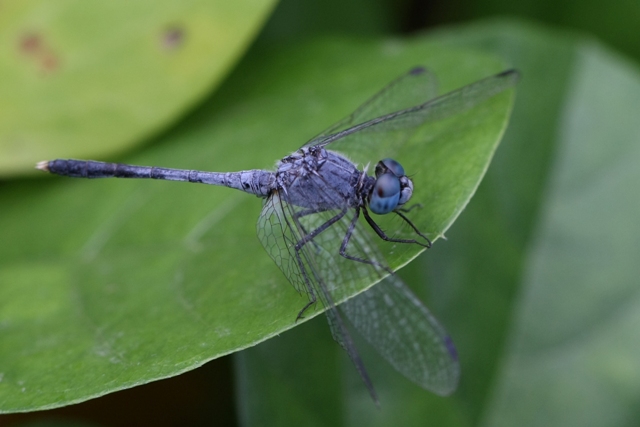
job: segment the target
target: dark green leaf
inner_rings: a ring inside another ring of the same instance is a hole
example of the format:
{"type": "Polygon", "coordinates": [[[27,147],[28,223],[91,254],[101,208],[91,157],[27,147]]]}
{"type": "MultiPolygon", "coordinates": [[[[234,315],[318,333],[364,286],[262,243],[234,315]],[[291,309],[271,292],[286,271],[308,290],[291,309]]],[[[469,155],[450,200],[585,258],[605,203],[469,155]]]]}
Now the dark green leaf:
{"type": "Polygon", "coordinates": [[[551,426],[634,426],[640,421],[637,403],[640,399],[640,347],[638,343],[638,307],[640,187],[639,148],[640,74],[638,70],[593,41],[563,32],[554,32],[517,22],[493,22],[439,31],[431,36],[452,48],[473,47],[502,55],[522,71],[514,112],[505,137],[479,190],[447,235],[422,257],[424,271],[416,261],[399,273],[422,294],[428,293],[427,304],[447,327],[457,345],[462,367],[460,389],[447,400],[423,391],[398,375],[374,354],[363,355],[379,393],[382,409],[377,412],[340,350],[334,347],[334,356],[326,355],[327,332],[315,333],[306,325],[237,356],[239,377],[256,377],[253,383],[241,382],[246,412],[253,412],[246,425],[277,425],[270,421],[292,409],[284,404],[263,410],[252,397],[282,392],[273,385],[282,383],[281,373],[268,362],[277,355],[286,360],[288,380],[305,366],[323,367],[326,359],[341,358],[344,375],[338,380],[328,375],[325,382],[304,374],[305,383],[289,385],[289,396],[299,396],[307,389],[313,389],[315,404],[306,406],[306,419],[315,420],[340,404],[340,419],[324,425],[551,426]],[[271,382],[260,382],[270,374],[271,382]],[[257,374],[256,366],[267,370],[257,374]]]}
{"type": "MultiPolygon", "coordinates": [[[[0,407],[4,411],[30,410],[64,405],[189,370],[219,356],[251,346],[294,326],[296,315],[306,300],[297,295],[259,244],[254,231],[261,201],[232,190],[180,183],[105,180],[85,181],[62,178],[5,185],[0,200],[0,240],[12,244],[0,247],[1,359],[0,407]]],[[[357,42],[342,40],[312,43],[245,61],[217,96],[150,150],[125,160],[131,163],[222,171],[267,167],[346,114],[395,77],[418,64],[428,64],[441,78],[441,88],[447,91],[504,69],[496,59],[466,51],[443,49],[425,39],[409,41],[357,42]]],[[[406,160],[405,169],[415,171],[414,185],[441,189],[436,196],[440,201],[422,209],[435,236],[443,233],[468,200],[485,170],[505,125],[512,98],[508,91],[474,109],[435,125],[429,141],[412,140],[413,155],[406,160]]],[[[393,261],[392,267],[407,261],[420,251],[416,248],[393,261]]]]}

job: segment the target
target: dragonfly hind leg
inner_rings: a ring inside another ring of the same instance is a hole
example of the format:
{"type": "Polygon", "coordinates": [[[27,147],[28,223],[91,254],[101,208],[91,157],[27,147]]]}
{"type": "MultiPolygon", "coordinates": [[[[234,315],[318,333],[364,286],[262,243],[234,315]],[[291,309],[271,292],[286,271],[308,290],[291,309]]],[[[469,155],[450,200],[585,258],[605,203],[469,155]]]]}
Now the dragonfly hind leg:
{"type": "Polygon", "coordinates": [[[360,208],[358,206],[355,210],[355,214],[351,221],[348,229],[346,233],[339,251],[339,254],[343,257],[350,260],[367,264],[375,266],[383,269],[389,273],[389,274],[393,274],[393,272],[389,267],[379,263],[375,261],[369,260],[351,255],[346,252],[347,248],[356,225],[359,217],[360,212],[360,208]]]}
{"type": "Polygon", "coordinates": [[[301,211],[302,215],[294,214],[295,225],[306,233],[296,244],[294,248],[295,252],[296,261],[304,280],[309,296],[309,301],[300,311],[295,321],[304,318],[304,312],[317,302],[317,296],[308,273],[308,269],[312,271],[315,281],[319,284],[320,290],[324,293],[328,294],[323,297],[330,300],[326,287],[318,273],[312,266],[305,267],[301,252],[306,244],[313,241],[314,238],[338,221],[346,214],[347,210],[345,207],[337,214],[331,218],[314,230],[308,233],[305,230],[298,220],[302,216],[319,212],[317,211],[301,211]]]}
{"type": "Polygon", "coordinates": [[[315,295],[315,291],[314,293],[311,289],[310,294],[310,301],[301,309],[296,317],[296,323],[298,322],[297,321],[304,318],[304,314],[306,310],[317,303],[317,298],[315,295]]]}
{"type": "MultiPolygon", "coordinates": [[[[318,213],[324,212],[328,209],[315,208],[317,209],[309,208],[310,209],[305,209],[295,212],[294,217],[295,220],[304,234],[307,235],[308,233],[306,229],[298,220],[306,216],[318,213]]],[[[321,249],[319,245],[314,241],[312,239],[312,243],[315,248],[317,253],[319,253],[321,249]]]]}

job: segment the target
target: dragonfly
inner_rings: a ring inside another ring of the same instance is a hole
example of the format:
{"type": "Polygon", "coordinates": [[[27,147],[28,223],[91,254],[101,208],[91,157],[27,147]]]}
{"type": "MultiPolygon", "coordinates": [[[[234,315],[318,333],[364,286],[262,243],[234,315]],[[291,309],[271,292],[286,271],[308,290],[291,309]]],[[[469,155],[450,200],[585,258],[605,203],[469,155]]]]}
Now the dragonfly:
{"type": "Polygon", "coordinates": [[[429,311],[396,274],[386,261],[380,245],[415,245],[429,249],[433,242],[411,220],[412,215],[419,214],[420,204],[409,205],[413,192],[413,182],[399,162],[384,155],[395,151],[426,123],[438,121],[473,108],[514,85],[520,76],[513,68],[437,97],[436,77],[426,67],[415,67],[394,81],[344,119],[310,140],[299,149],[278,162],[274,170],[249,170],[225,173],[132,165],[85,160],[59,159],[37,163],[37,169],[62,176],[84,178],[145,178],[207,184],[237,189],[265,199],[257,224],[257,236],[266,251],[298,292],[307,296],[308,300],[298,313],[296,322],[320,301],[324,308],[333,338],[344,349],[363,381],[374,402],[379,405],[377,393],[349,332],[348,323],[400,373],[423,388],[440,395],[449,395],[456,389],[460,374],[458,356],[451,337],[429,311]],[[379,218],[385,215],[395,215],[404,231],[382,228],[379,218]],[[378,161],[371,176],[367,165],[357,165],[353,159],[374,158],[378,161]],[[359,293],[365,283],[374,285],[359,293]]]}

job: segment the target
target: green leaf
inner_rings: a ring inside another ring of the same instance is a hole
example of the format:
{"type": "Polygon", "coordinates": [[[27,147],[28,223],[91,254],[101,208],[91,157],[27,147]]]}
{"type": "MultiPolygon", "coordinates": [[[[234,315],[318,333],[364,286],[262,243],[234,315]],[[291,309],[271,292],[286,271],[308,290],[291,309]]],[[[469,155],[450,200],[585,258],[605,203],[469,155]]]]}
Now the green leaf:
{"type": "Polygon", "coordinates": [[[230,2],[210,0],[170,1],[51,2],[38,0],[3,3],[0,19],[0,38],[5,42],[0,61],[0,176],[32,172],[34,162],[51,157],[98,157],[123,151],[153,135],[173,122],[211,90],[224,76],[251,40],[275,2],[267,0],[246,0],[230,2]]]}
{"type": "Polygon", "coordinates": [[[640,157],[639,144],[640,74],[638,69],[593,41],[566,32],[552,31],[520,22],[494,21],[447,29],[430,34],[439,45],[483,49],[506,58],[522,71],[512,118],[486,177],[468,206],[447,234],[447,242],[439,241],[420,258],[399,273],[420,294],[428,294],[427,305],[446,326],[458,348],[462,371],[459,390],[449,399],[426,393],[400,376],[375,354],[368,354],[366,345],[359,347],[380,396],[382,410],[376,411],[341,351],[331,346],[327,331],[306,324],[275,339],[236,355],[241,415],[245,425],[288,425],[310,419],[310,425],[565,426],[633,426],[640,422],[637,406],[640,396],[640,347],[637,335],[640,307],[638,298],[640,214],[640,157]],[[343,362],[338,376],[324,365],[343,362]],[[267,397],[279,405],[259,405],[267,397]],[[297,415],[289,424],[286,414],[297,415]],[[333,419],[325,421],[327,411],[333,419]]]}
{"type": "Polygon", "coordinates": [[[637,337],[640,320],[640,300],[638,296],[640,216],[640,163],[638,110],[640,106],[640,70],[598,44],[587,40],[576,47],[572,79],[566,91],[554,161],[549,171],[547,186],[522,270],[520,297],[514,301],[515,314],[505,348],[503,365],[497,375],[494,396],[485,413],[486,426],[569,426],[606,426],[637,425],[640,421],[637,405],[640,394],[640,342],[637,337]]]}
{"type": "MultiPolygon", "coordinates": [[[[261,203],[256,198],[227,189],[167,182],[57,179],[6,184],[0,197],[0,240],[13,244],[0,246],[0,351],[3,376],[0,385],[1,411],[25,411],[64,405],[194,369],[209,360],[256,344],[296,325],[296,315],[306,300],[298,296],[258,242],[255,229],[261,203]]],[[[504,69],[501,62],[469,51],[443,49],[425,39],[410,40],[364,41],[332,40],[300,45],[296,48],[255,55],[243,62],[216,96],[146,152],[123,160],[130,163],[221,171],[272,167],[274,161],[292,152],[312,136],[350,112],[387,83],[417,64],[428,64],[440,76],[443,93],[504,69]]],[[[513,94],[506,92],[463,114],[434,125],[430,141],[411,140],[412,155],[402,154],[405,170],[415,171],[414,185],[440,189],[439,201],[421,210],[435,236],[443,232],[467,201],[485,170],[504,128],[513,94]]],[[[395,267],[416,256],[420,249],[415,248],[392,262],[395,267]]]]}

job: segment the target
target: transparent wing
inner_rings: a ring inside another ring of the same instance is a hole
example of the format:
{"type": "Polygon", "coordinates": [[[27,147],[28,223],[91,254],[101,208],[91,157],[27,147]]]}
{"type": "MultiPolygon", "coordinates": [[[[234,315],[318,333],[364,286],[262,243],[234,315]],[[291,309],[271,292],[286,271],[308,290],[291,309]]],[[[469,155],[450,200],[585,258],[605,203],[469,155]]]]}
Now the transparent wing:
{"type": "Polygon", "coordinates": [[[286,193],[276,190],[265,202],[258,222],[257,231],[259,239],[267,252],[282,271],[298,292],[316,296],[326,307],[331,305],[329,299],[341,301],[351,291],[359,289],[361,283],[365,283],[378,275],[366,265],[352,262],[339,256],[339,250],[348,228],[348,221],[353,215],[353,209],[345,207],[344,201],[336,198],[337,208],[329,210],[321,210],[311,213],[313,210],[296,206],[286,201],[286,193]],[[316,231],[332,220],[334,223],[298,249],[295,248],[308,235],[316,231]]]}
{"type": "Polygon", "coordinates": [[[454,347],[443,329],[418,300],[395,275],[389,276],[387,265],[382,257],[369,227],[364,221],[355,220],[356,210],[347,206],[337,193],[332,193],[328,186],[316,185],[313,189],[325,199],[333,196],[335,209],[326,210],[303,208],[288,203],[283,192],[275,192],[265,203],[258,225],[258,235],[266,250],[297,290],[308,294],[311,300],[315,296],[327,308],[326,312],[334,339],[346,350],[375,400],[375,392],[341,316],[334,306],[356,290],[373,281],[384,280],[367,291],[345,303],[344,312],[355,327],[391,365],[408,378],[425,388],[440,394],[450,393],[456,387],[459,369],[454,347]],[[345,251],[348,255],[368,262],[358,262],[340,256],[340,249],[349,233],[350,239],[345,251]]]}
{"type": "MultiPolygon", "coordinates": [[[[343,129],[346,120],[335,127],[335,132],[315,138],[305,145],[326,146],[333,143],[330,149],[348,154],[354,160],[364,164],[371,160],[376,161],[382,158],[392,156],[399,147],[423,124],[440,120],[470,109],[509,88],[517,82],[519,75],[516,70],[509,70],[476,82],[433,99],[424,101],[411,107],[396,111],[390,112],[343,129]]],[[[379,95],[372,99],[371,103],[375,105],[378,99],[382,100],[385,96],[379,95]]],[[[355,112],[356,119],[368,117],[368,114],[362,114],[355,112]]],[[[365,104],[364,108],[367,112],[377,110],[365,104]]],[[[406,86],[410,87],[411,79],[407,77],[399,81],[407,80],[406,86]]],[[[415,96],[409,99],[415,100],[415,96]]]]}
{"type": "Polygon", "coordinates": [[[340,305],[341,310],[360,334],[399,372],[412,381],[424,388],[440,395],[449,395],[456,389],[460,372],[456,351],[451,339],[443,328],[420,301],[397,276],[391,275],[373,287],[340,305]]]}
{"type": "MultiPolygon", "coordinates": [[[[277,190],[266,200],[258,222],[258,236],[267,252],[299,293],[308,293],[310,301],[318,300],[327,310],[325,311],[333,338],[344,348],[359,373],[374,401],[378,403],[376,392],[341,316],[335,306],[335,301],[340,301],[348,290],[364,281],[371,280],[370,275],[376,273],[363,264],[353,263],[337,255],[346,231],[344,222],[348,209],[339,208],[312,213],[285,201],[286,193],[277,190]],[[335,221],[332,225],[302,246],[298,246],[307,236],[331,221],[335,221]]],[[[335,203],[342,203],[339,199],[335,203]]]]}
{"type": "Polygon", "coordinates": [[[346,253],[375,261],[369,268],[376,271],[376,275],[384,278],[379,283],[341,304],[340,309],[355,328],[396,370],[412,381],[424,388],[440,395],[450,395],[457,387],[460,371],[456,350],[449,335],[430,312],[402,281],[396,274],[387,274],[386,264],[376,244],[390,244],[380,240],[366,223],[360,223],[351,237],[346,253]]]}
{"type": "Polygon", "coordinates": [[[305,144],[305,147],[315,145],[330,135],[337,133],[353,126],[390,113],[406,109],[423,103],[437,95],[438,87],[436,76],[429,70],[423,67],[416,67],[389,84],[357,109],[349,116],[327,129],[305,144]]]}

